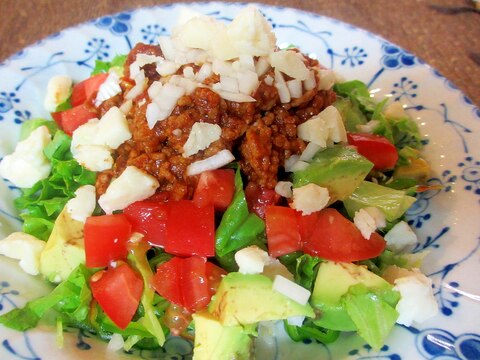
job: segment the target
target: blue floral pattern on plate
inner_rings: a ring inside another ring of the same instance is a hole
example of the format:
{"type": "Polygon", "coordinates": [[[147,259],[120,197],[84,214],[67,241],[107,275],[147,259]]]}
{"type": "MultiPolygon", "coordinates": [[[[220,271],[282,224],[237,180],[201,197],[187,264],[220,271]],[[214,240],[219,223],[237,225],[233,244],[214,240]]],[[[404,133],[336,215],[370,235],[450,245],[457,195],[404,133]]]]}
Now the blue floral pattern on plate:
{"type": "MultiPolygon", "coordinates": [[[[480,110],[450,82],[411,53],[372,34],[340,21],[292,9],[258,5],[276,32],[279,44],[294,44],[326,66],[334,69],[346,79],[358,78],[368,84],[378,99],[386,97],[402,103],[411,116],[417,119],[426,144],[425,155],[432,165],[433,173],[429,185],[439,185],[438,189],[421,193],[408,214],[408,222],[415,227],[420,239],[414,252],[431,251],[423,269],[433,280],[435,293],[441,309],[440,314],[422,327],[397,327],[382,349],[376,353],[358,337],[346,335],[330,347],[310,341],[294,345],[279,329],[277,336],[264,347],[259,343],[257,357],[263,359],[300,359],[311,358],[334,359],[480,359],[480,285],[471,274],[479,268],[480,231],[477,223],[480,216],[480,148],[478,140],[480,125],[480,110]]],[[[136,42],[155,43],[157,37],[169,33],[180,10],[180,5],[171,4],[106,16],[53,35],[23,50],[0,64],[0,158],[13,150],[18,134],[19,124],[33,117],[48,116],[42,105],[43,89],[51,76],[61,73],[71,74],[76,81],[85,78],[93,68],[95,60],[107,60],[129,51],[136,42]]],[[[0,327],[0,358],[5,360],[61,358],[103,358],[105,345],[85,332],[69,328],[65,334],[65,350],[55,349],[53,331],[40,329],[21,334],[0,327]]],[[[21,272],[15,262],[0,257],[0,265],[10,270],[0,278],[0,314],[48,290],[40,279],[32,279],[21,272]]],[[[118,353],[117,358],[191,359],[192,343],[172,337],[163,349],[154,352],[118,353]]],[[[13,209],[12,202],[17,190],[7,182],[1,181],[0,190],[0,238],[20,225],[13,209]]],[[[229,22],[244,4],[212,3],[189,4],[189,8],[229,22]]]]}

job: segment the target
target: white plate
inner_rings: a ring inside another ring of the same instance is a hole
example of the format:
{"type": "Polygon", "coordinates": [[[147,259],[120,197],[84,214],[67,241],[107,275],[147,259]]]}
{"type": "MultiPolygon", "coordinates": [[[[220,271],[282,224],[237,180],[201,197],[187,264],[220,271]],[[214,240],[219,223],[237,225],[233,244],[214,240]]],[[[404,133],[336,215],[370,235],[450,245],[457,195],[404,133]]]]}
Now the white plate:
{"type": "MultiPolygon", "coordinates": [[[[296,10],[259,5],[273,26],[280,44],[296,44],[305,52],[315,54],[325,66],[333,68],[347,79],[359,79],[369,84],[376,97],[390,96],[393,100],[408,105],[408,111],[418,122],[426,141],[425,156],[433,167],[433,177],[428,183],[443,185],[442,190],[421,194],[413,208],[409,211],[410,221],[416,229],[420,240],[416,250],[429,249],[431,253],[423,269],[434,280],[435,292],[441,311],[437,317],[419,327],[411,328],[397,326],[380,352],[374,352],[355,335],[344,336],[332,346],[327,347],[317,343],[293,344],[281,336],[270,343],[273,347],[257,358],[296,359],[480,359],[480,283],[476,277],[480,268],[480,226],[480,111],[449,81],[406,51],[368,32],[332,19],[296,10]]],[[[0,157],[11,152],[18,138],[19,125],[28,118],[48,116],[42,105],[46,83],[55,74],[70,74],[76,81],[87,77],[96,59],[104,60],[126,52],[138,41],[153,43],[158,35],[169,33],[181,6],[171,5],[131,11],[105,17],[65,30],[21,51],[0,65],[0,157]]],[[[22,359],[80,359],[105,358],[105,345],[96,341],[91,335],[70,328],[63,351],[56,348],[51,329],[43,329],[19,333],[0,327],[0,358],[5,360],[22,359]]],[[[15,262],[1,257],[0,262],[0,312],[4,313],[47,291],[48,287],[39,279],[33,279],[21,272],[15,262]]],[[[0,181],[0,238],[20,226],[12,205],[12,199],[18,192],[5,181],[0,181]]],[[[161,352],[136,354],[144,358],[189,358],[192,348],[187,342],[173,338],[161,352]]],[[[219,3],[190,4],[192,9],[227,21],[234,17],[242,5],[219,3]]],[[[115,354],[116,358],[136,358],[131,355],[115,354]]]]}

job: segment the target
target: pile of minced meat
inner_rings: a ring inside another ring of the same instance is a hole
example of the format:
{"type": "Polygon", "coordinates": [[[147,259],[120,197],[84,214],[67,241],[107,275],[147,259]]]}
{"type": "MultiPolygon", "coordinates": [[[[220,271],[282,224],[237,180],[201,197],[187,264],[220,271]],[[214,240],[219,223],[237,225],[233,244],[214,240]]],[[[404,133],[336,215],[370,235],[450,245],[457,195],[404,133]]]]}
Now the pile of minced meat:
{"type": "MultiPolygon", "coordinates": [[[[291,156],[301,154],[309,143],[298,132],[297,127],[321,112],[335,101],[335,94],[331,89],[334,82],[334,72],[325,69],[316,61],[293,48],[283,50],[277,49],[275,36],[267,20],[253,7],[247,7],[229,25],[204,16],[183,12],[179,24],[169,37],[161,37],[158,45],[137,44],[129,53],[121,76],[112,71],[100,89],[95,104],[101,118],[113,108],[124,114],[131,136],[112,151],[113,164],[108,168],[97,168],[97,196],[104,194],[113,178],[117,177],[129,166],[134,166],[155,177],[160,185],[155,192],[168,194],[169,199],[177,200],[191,197],[201,171],[221,167],[233,161],[237,161],[248,180],[258,186],[271,189],[277,184],[279,171],[291,156]]],[[[81,142],[73,134],[73,145],[81,142]]],[[[81,156],[74,151],[74,155],[82,163],[81,156]]]]}

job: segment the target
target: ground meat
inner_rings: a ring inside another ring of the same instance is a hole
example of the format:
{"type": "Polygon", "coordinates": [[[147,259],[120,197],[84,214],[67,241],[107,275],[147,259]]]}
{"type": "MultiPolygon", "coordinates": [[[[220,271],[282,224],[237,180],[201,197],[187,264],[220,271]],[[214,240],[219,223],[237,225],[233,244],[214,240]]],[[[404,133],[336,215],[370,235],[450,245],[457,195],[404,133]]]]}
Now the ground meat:
{"type": "MultiPolygon", "coordinates": [[[[192,197],[199,176],[186,176],[186,169],[192,162],[204,159],[224,149],[229,149],[236,157],[243,172],[251,182],[265,188],[273,188],[277,182],[278,173],[287,158],[294,154],[300,154],[306,146],[305,142],[297,137],[297,126],[318,113],[335,101],[334,91],[319,91],[313,90],[305,92],[301,98],[292,100],[289,104],[281,104],[277,89],[272,85],[267,85],[263,80],[269,74],[265,74],[259,86],[253,95],[255,102],[238,103],[224,100],[218,94],[206,87],[197,87],[192,94],[182,97],[169,117],[165,120],[157,122],[153,129],[149,128],[146,119],[146,109],[150,101],[147,92],[134,99],[132,108],[127,117],[132,138],[121,145],[114,154],[115,163],[113,168],[98,175],[96,187],[99,194],[104,192],[112,178],[119,176],[127,166],[132,165],[145,171],[158,179],[160,186],[157,192],[168,193],[169,198],[177,200],[192,197]],[[190,157],[182,157],[183,147],[189,136],[192,127],[195,122],[205,122],[219,125],[222,129],[221,138],[213,143],[206,149],[190,157]]],[[[132,86],[128,78],[129,66],[140,52],[160,56],[161,52],[158,46],[139,44],[128,55],[125,67],[125,76],[122,80],[122,88],[126,89],[132,86]]],[[[122,100],[119,95],[102,104],[99,109],[102,114],[112,106],[119,106],[122,100]]],[[[149,83],[159,79],[159,75],[148,66],[143,66],[149,83]]],[[[318,66],[318,62],[307,59],[308,66],[318,66]]],[[[219,76],[213,75],[208,81],[217,82],[219,76]]]]}

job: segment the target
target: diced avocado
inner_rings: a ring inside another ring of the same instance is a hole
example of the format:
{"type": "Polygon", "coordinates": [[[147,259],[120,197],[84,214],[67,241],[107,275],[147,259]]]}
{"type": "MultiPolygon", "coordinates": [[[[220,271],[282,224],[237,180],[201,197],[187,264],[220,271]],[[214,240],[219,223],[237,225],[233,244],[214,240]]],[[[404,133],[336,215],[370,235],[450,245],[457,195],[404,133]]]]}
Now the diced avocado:
{"type": "Polygon", "coordinates": [[[272,289],[273,282],[268,277],[261,275],[242,274],[233,272],[223,278],[208,308],[214,317],[218,319],[222,325],[228,326],[254,324],[260,321],[285,319],[295,316],[315,317],[312,307],[308,304],[302,305],[282,294],[272,289]]]}
{"type": "Polygon", "coordinates": [[[320,264],[313,291],[311,298],[311,303],[313,307],[321,311],[321,315],[319,319],[315,320],[315,324],[329,329],[343,331],[355,331],[357,328],[342,303],[342,297],[349,291],[350,287],[358,284],[362,284],[368,288],[380,291],[387,289],[391,289],[391,285],[382,278],[371,272],[364,267],[349,263],[337,263],[329,261],[325,261],[320,264]]]}
{"type": "Polygon", "coordinates": [[[65,207],[56,220],[51,234],[43,251],[40,256],[40,271],[50,282],[59,282],[65,280],[74,269],[80,264],[85,263],[85,254],[83,234],[84,223],[72,219],[65,207]]]}
{"type": "Polygon", "coordinates": [[[293,179],[293,187],[295,188],[312,183],[328,188],[330,197],[330,204],[338,200],[343,200],[349,196],[362,182],[373,167],[372,163],[352,148],[341,146],[334,146],[319,152],[315,155],[309,165],[305,170],[294,172],[293,179]]]}
{"type": "Polygon", "coordinates": [[[414,179],[420,182],[425,182],[430,174],[431,170],[430,165],[422,158],[418,158],[416,159],[411,159],[410,164],[406,165],[399,166],[395,169],[393,177],[396,179],[408,178],[409,179],[414,179]]]}
{"type": "Polygon", "coordinates": [[[193,315],[195,326],[195,339],[193,360],[209,360],[213,359],[218,360],[247,360],[253,358],[252,351],[253,342],[251,337],[244,330],[242,326],[224,326],[207,311],[204,311],[193,315]]]}
{"type": "Polygon", "coordinates": [[[405,191],[397,190],[370,182],[364,181],[355,190],[349,197],[344,200],[344,205],[350,217],[354,217],[356,211],[362,208],[369,207],[376,207],[382,211],[388,221],[393,221],[402,216],[409,207],[417,200],[413,197],[406,195],[405,191]]]}
{"type": "Polygon", "coordinates": [[[341,114],[343,120],[344,118],[345,127],[348,132],[359,132],[357,125],[362,125],[366,124],[368,120],[367,118],[360,109],[357,104],[355,104],[348,98],[338,98],[336,102],[333,104],[341,114]]]}

